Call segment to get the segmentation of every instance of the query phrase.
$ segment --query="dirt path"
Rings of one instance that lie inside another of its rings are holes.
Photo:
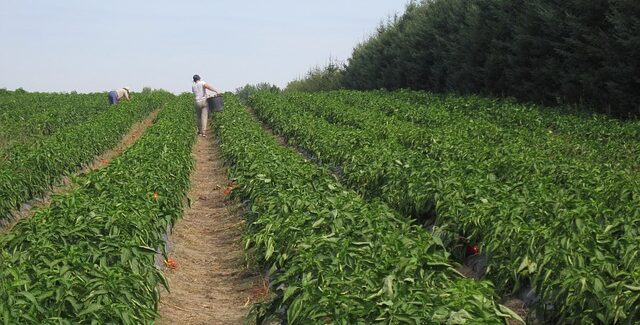
[[[241,237],[244,225],[240,207],[236,205],[227,205],[224,192],[229,181],[214,140],[210,136],[206,138],[199,137],[193,148],[193,154],[196,164],[191,176],[191,189],[189,195],[192,201],[191,207],[186,209],[182,219],[177,222],[170,237],[172,249],[165,273],[169,283],[170,293],[162,289],[160,303],[158,324],[243,324],[254,294],[261,285],[260,277],[251,272],[245,265]]]
[[[117,146],[104,152],[88,164],[83,165],[82,169],[72,175],[76,176],[87,173],[105,167],[109,162],[120,154],[138,140],[147,128],[152,125],[155,118],[161,109],[159,108],[152,112],[144,119],[134,124],[131,128],[129,132],[125,135]],[[49,191],[39,198],[35,198],[24,204],[20,210],[12,212],[13,218],[7,221],[0,220],[0,234],[10,231],[16,223],[22,219],[29,218],[39,209],[48,207],[51,202],[51,196],[68,192],[73,188],[72,177],[65,176]]]

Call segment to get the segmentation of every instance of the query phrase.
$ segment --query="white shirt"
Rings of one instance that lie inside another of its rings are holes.
[[[124,97],[125,98],[128,100],[129,100],[129,95],[127,91],[123,88],[121,88],[116,90],[117,95],[117,99],[120,100]]]
[[[201,102],[206,100],[207,98],[207,92],[205,86],[206,82],[205,82],[201,80],[200,81],[194,82],[192,85],[192,91],[195,96],[195,101],[197,102]]]

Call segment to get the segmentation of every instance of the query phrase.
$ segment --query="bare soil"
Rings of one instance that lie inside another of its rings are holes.
[[[45,208],[50,205],[52,196],[66,193],[73,189],[75,185],[72,181],[72,178],[107,166],[111,160],[118,156],[129,147],[137,141],[148,127],[152,125],[160,109],[158,108],[152,112],[144,119],[134,124],[129,132],[125,135],[117,146],[104,152],[100,155],[95,157],[93,161],[85,165],[78,171],[70,176],[64,176],[60,181],[41,197],[33,199],[26,203],[18,210],[12,212],[12,218],[6,221],[0,220],[0,234],[10,231],[17,222],[23,219],[31,217],[38,209]]]
[[[524,320],[529,324],[534,323],[529,317],[529,310],[525,306],[523,301],[519,299],[515,298],[511,298],[504,302],[504,305],[513,311]],[[516,320],[512,319],[508,319],[507,322],[508,325],[521,325],[522,323]]]
[[[477,279],[481,279],[477,272],[474,271],[469,267],[463,264],[462,264],[455,266],[455,270],[462,274],[463,275],[468,278]]]
[[[173,249],[165,263],[165,275],[168,280],[170,292],[161,289],[158,324],[243,324],[252,303],[260,299],[265,287],[261,276],[246,266],[242,243],[242,234],[245,227],[240,204],[228,201],[226,196],[233,188],[227,176],[225,168],[218,154],[218,148],[210,135],[205,138],[199,137],[193,148],[193,156],[195,160],[195,169],[192,173],[190,190],[191,206],[186,209],[182,219],[177,222],[170,237],[170,245]]]

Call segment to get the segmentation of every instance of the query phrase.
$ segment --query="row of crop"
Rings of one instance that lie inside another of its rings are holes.
[[[55,323],[60,324],[152,324],[157,316],[158,285],[167,285],[162,273],[154,264],[155,248],[163,246],[163,234],[181,215],[184,201],[189,185],[189,176],[192,168],[191,147],[194,141],[194,124],[191,111],[186,109],[192,101],[191,96],[181,96],[166,104],[152,125],[136,143],[104,168],[79,178],[77,188],[67,194],[54,197],[50,207],[37,211],[34,217],[20,221],[10,232],[0,238],[0,323],[13,324]]]
[[[483,114],[487,109],[478,109],[472,114],[465,107],[472,103],[477,106],[485,105],[486,99],[467,99],[467,105],[459,104],[445,108],[437,102],[431,106],[430,123],[423,127],[387,116],[373,106],[383,107],[389,111],[399,106],[390,106],[396,93],[384,95],[359,92],[335,92],[314,95],[296,94],[286,97],[297,106],[306,105],[307,110],[331,122],[363,129],[372,129],[385,138],[402,144],[411,149],[424,151],[430,159],[453,160],[472,165],[485,164],[492,159],[497,163],[485,169],[487,174],[492,173],[502,180],[509,182],[534,182],[538,184],[542,181],[565,188],[584,188],[587,196],[591,194],[589,189],[610,181],[621,182],[628,180],[640,179],[640,162],[632,158],[635,150],[640,155],[640,138],[632,139],[619,134],[626,142],[616,141],[606,146],[590,145],[588,141],[579,141],[561,136],[544,128],[539,130],[532,126],[520,127],[505,127],[491,116]],[[511,110],[507,107],[502,107],[503,115],[512,115],[522,110]],[[352,103],[364,103],[367,98],[369,110]],[[575,125],[585,120],[574,116]],[[602,201],[616,204],[615,199],[608,198]],[[447,105],[454,103],[454,99],[448,99]],[[615,190],[610,196],[620,196]],[[628,184],[621,187],[632,187]]]
[[[132,124],[146,116],[155,108],[160,107],[167,99],[169,95],[165,93],[152,93],[145,96],[141,95],[133,102],[123,103],[80,124],[62,130],[44,139],[25,146],[16,146],[8,151],[6,159],[0,162],[0,220],[8,218],[11,211],[20,207],[22,203],[43,193],[53,185],[65,174],[75,171],[84,164],[88,163],[103,151],[116,145],[129,130]]]
[[[594,197],[594,191],[599,201],[604,203],[607,208],[616,209],[622,204],[617,199],[620,195],[620,188],[634,188],[639,175],[637,171],[631,169],[605,168],[598,162],[582,156],[576,157],[556,153],[561,151],[564,145],[546,134],[542,136],[524,135],[520,133],[521,129],[501,129],[474,116],[470,117],[461,115],[453,119],[449,117],[439,119],[432,117],[433,125],[428,127],[421,127],[386,116],[374,110],[368,110],[343,104],[343,99],[348,100],[354,96],[366,97],[365,93],[353,93],[305,94],[287,95],[287,101],[325,119],[331,123],[363,130],[371,130],[367,134],[385,141],[388,146],[398,143],[413,151],[419,151],[429,159],[439,161],[453,161],[462,166],[474,166],[474,172],[492,176],[504,184],[533,184],[537,187],[544,186],[547,192],[555,192],[567,189],[573,194],[582,197]],[[617,185],[598,190],[600,184],[616,183]],[[546,147],[549,151],[540,151]]]
[[[407,110],[399,109],[405,113],[405,118],[416,119],[430,110],[429,106],[434,102],[450,107],[455,106],[456,110],[468,113],[480,114],[484,118],[490,119],[506,127],[527,126],[533,130],[551,130],[560,134],[575,136],[577,141],[590,140],[597,140],[602,142],[635,139],[636,142],[639,138],[640,125],[637,120],[622,120],[599,114],[574,112],[554,107],[547,107],[530,104],[516,103],[510,100],[472,96],[437,96],[423,91],[401,91],[390,93],[376,91],[370,93],[379,98],[386,98],[393,101],[399,100],[412,105],[413,109]]]
[[[353,126],[359,129],[372,130],[369,134],[381,137],[389,146],[393,142],[402,144],[410,150],[423,152],[430,160],[443,161],[455,161],[457,165],[466,168],[475,166],[466,173],[478,173],[482,177],[489,176],[486,182],[492,182],[493,177],[502,184],[512,185],[521,184],[523,189],[527,187],[544,188],[545,192],[555,196],[562,196],[565,192],[586,201],[585,198],[596,201],[600,209],[609,209],[615,218],[633,214],[637,205],[633,199],[629,200],[633,195],[632,189],[639,188],[640,170],[622,168],[614,164],[605,165],[589,156],[575,155],[562,155],[562,149],[568,145],[545,133],[540,136],[521,132],[523,128],[509,129],[499,129],[492,123],[481,123],[476,115],[470,116],[463,111],[455,120],[431,118],[436,126],[430,127],[419,127],[373,111],[342,104],[343,100],[350,101],[352,97],[366,97],[366,93],[350,92],[308,95],[298,94],[287,96],[287,100],[299,107],[301,103],[305,103],[308,111],[335,124]],[[595,202],[587,202],[585,209],[596,210],[590,206]],[[626,151],[624,147],[614,147],[618,151]],[[637,141],[628,140],[630,144],[640,145]],[[379,97],[371,96],[373,102]],[[550,149],[545,151],[540,148]]]
[[[445,133],[454,130],[463,133],[452,134],[448,142],[457,141],[455,145],[475,149],[467,151],[481,158],[487,153],[479,151],[494,150],[489,154],[498,154],[513,158],[523,149],[528,151],[527,161],[515,163],[541,166],[576,165],[591,164],[590,168],[605,165],[603,172],[621,172],[638,175],[639,162],[633,157],[640,153],[640,124],[610,121],[600,116],[589,118],[549,112],[503,101],[476,97],[461,97],[451,96],[443,98],[420,92],[397,92],[393,93],[341,91],[306,97],[323,102],[324,106],[344,116],[342,106],[358,108],[357,112],[368,115],[369,120],[379,120],[374,116],[385,115],[396,126],[396,136],[400,141],[416,146],[430,147],[430,153],[434,154],[435,149],[428,136],[423,141],[419,141],[419,136],[431,133]],[[412,138],[404,135],[417,128],[427,129]],[[416,123],[408,127],[401,120]],[[295,102],[300,106],[305,100]],[[541,173],[545,171],[532,170]]]
[[[223,157],[231,166],[230,172],[239,185],[233,194],[252,203],[247,217],[249,224],[245,241],[246,247],[254,252],[260,262],[270,270],[271,284],[276,290],[277,297],[263,306],[259,313],[261,317],[284,317],[289,324],[310,323],[357,324],[374,323],[461,323],[465,321],[481,323],[496,323],[510,311],[494,302],[494,292],[488,282],[465,279],[448,264],[448,255],[437,238],[424,231],[380,202],[367,203],[354,192],[346,189],[325,170],[307,161],[297,153],[278,144],[273,137],[266,134],[244,109],[236,97],[227,97],[225,111],[214,119]]]
[[[387,92],[345,92],[335,92],[340,100],[347,104],[369,111],[373,110],[430,128],[448,116],[448,122],[467,123],[471,121],[481,121],[491,124],[502,132],[508,132],[510,137],[515,134],[524,141],[523,146],[534,145],[541,157],[588,160],[609,166],[615,169],[631,169],[637,171],[640,163],[635,159],[640,153],[640,123],[636,121],[621,121],[601,115],[587,115],[571,114],[554,109],[514,103],[503,99],[493,99],[471,96],[437,96],[424,92],[411,91]],[[543,143],[525,143],[530,139],[545,138]]]
[[[30,143],[51,135],[67,127],[80,124],[89,119],[106,111],[108,105],[105,93],[95,94],[65,94],[31,93],[12,91],[0,91],[0,139],[0,157],[5,157],[4,151],[10,146]]]
[[[370,197],[379,197],[400,211],[421,218],[430,218],[437,214],[437,226],[468,238],[472,242],[481,242],[481,250],[487,254],[489,263],[487,274],[501,289],[515,291],[529,282],[544,300],[555,305],[554,313],[561,322],[631,322],[639,318],[640,287],[637,279],[640,272],[637,254],[640,217],[638,187],[619,187],[638,182],[630,179],[602,184],[596,189],[580,189],[564,188],[552,182],[507,182],[491,171],[502,162],[505,172],[514,172],[508,164],[510,157],[486,155],[485,159],[467,160],[465,155],[474,155],[464,145],[448,141],[462,135],[487,137],[485,128],[475,129],[473,124],[458,130],[455,123],[446,132],[446,121],[440,121],[443,133],[424,133],[433,143],[418,150],[393,139],[385,129],[391,121],[385,119],[377,125],[366,123],[366,127],[350,125],[355,121],[368,121],[342,105],[343,111],[321,119],[313,101],[301,106],[299,97],[293,105],[290,98],[275,94],[263,93],[253,98],[253,105],[258,115],[278,132],[286,136],[291,144],[303,147],[328,164],[340,166],[345,182]],[[600,201],[604,196],[620,205]],[[339,120],[355,115],[357,119]],[[479,146],[478,151],[490,152]]]
[[[369,110],[343,104],[355,97],[366,98],[367,93],[349,92],[345,93],[305,94],[293,94],[286,96],[287,101],[333,123],[367,131],[367,135],[378,138],[392,150],[398,150],[396,143],[423,155],[438,167],[453,161],[459,169],[465,169],[465,177],[475,174],[489,186],[497,181],[502,185],[517,187],[522,197],[528,197],[530,192],[541,191],[553,198],[572,196],[576,204],[589,211],[609,211],[609,219],[628,220],[638,209],[637,202],[633,198],[633,189],[640,187],[640,171],[632,168],[625,169],[613,164],[604,165],[592,156],[564,155],[562,150],[568,145],[545,132],[538,135],[525,128],[499,128],[494,123],[455,109],[449,109],[449,116],[438,118],[432,115],[432,126],[421,127],[386,116],[375,110]],[[375,101],[379,96],[372,95],[371,101]],[[624,146],[615,148],[624,152]],[[593,216],[600,221],[601,217]],[[477,187],[482,185],[474,182]]]

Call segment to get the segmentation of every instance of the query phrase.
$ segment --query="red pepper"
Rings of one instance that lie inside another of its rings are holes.
[[[479,248],[477,244],[472,244],[474,245],[467,245],[466,247],[466,251],[467,255],[475,255],[479,253]]]

